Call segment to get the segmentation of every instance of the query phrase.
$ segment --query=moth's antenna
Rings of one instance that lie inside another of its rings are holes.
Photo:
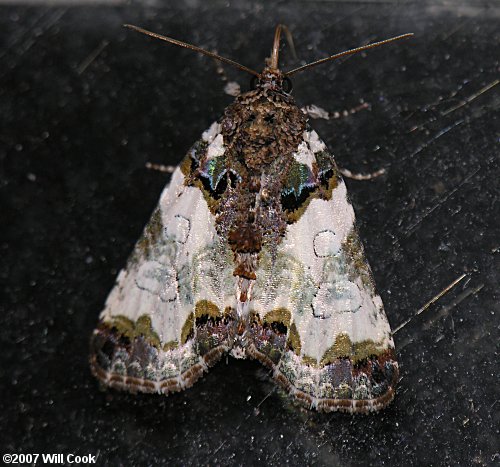
[[[205,50],[201,48],[178,40],[165,36],[155,33],[133,25],[128,24],[124,24],[123,26],[146,35],[171,43],[175,45],[195,51],[203,54],[230,65],[234,66],[239,69],[255,76],[259,76],[259,73],[232,60],[218,55],[212,52]]]
[[[308,64],[302,66],[285,73],[285,75],[289,76],[298,72],[302,71],[306,69],[326,62],[332,60],[345,56],[350,55],[369,49],[383,45],[392,42],[413,36],[413,33],[409,33],[397,36],[388,39],[363,46],[345,51]]]
[[[279,23],[275,30],[275,35],[274,37],[272,53],[270,63],[270,68],[278,71],[279,65],[278,61],[279,55],[279,50],[281,34],[282,29],[285,32],[286,38],[292,51],[294,58],[297,58],[293,41],[292,35],[289,30],[287,26]]]

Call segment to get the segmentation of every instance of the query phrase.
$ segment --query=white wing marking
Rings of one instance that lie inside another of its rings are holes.
[[[101,316],[105,320],[117,315],[121,315],[135,321],[142,315],[147,315],[151,318],[153,330],[159,335],[162,344],[173,341],[180,342],[182,328],[188,317],[194,310],[194,305],[201,300],[208,300],[215,304],[222,310],[227,306],[234,305],[235,280],[232,276],[232,267],[229,256],[221,254],[221,241],[216,233],[213,218],[199,189],[185,186],[183,173],[177,168],[172,177],[171,183],[162,193],[158,209],[162,227],[155,244],[151,246],[147,256],[141,249],[141,240],[137,245],[133,255],[126,268],[120,272],[115,288],[111,291]]]
[[[297,162],[307,165],[312,172],[313,168],[313,164],[315,161],[315,154],[326,150],[326,146],[314,130],[308,130],[303,132],[303,140],[298,147],[296,152],[292,154],[294,158]]]
[[[326,150],[326,146],[324,142],[320,139],[318,134],[313,130],[309,131],[305,131],[304,134],[304,139],[308,144],[310,148],[313,153],[317,153]]]
[[[311,150],[306,142],[302,141],[297,149],[297,152],[293,153],[293,158],[298,162],[307,165],[312,172],[313,169],[312,165],[315,160],[314,154]]]
[[[213,122],[209,129],[203,132],[202,136],[202,140],[206,142],[211,143],[214,138],[218,135],[220,134],[221,130],[220,124],[217,122]]]
[[[263,264],[258,273],[253,295],[253,308],[262,316],[275,309],[284,307],[290,310],[301,340],[301,355],[315,358],[319,362],[340,334],[346,334],[353,344],[371,339],[382,350],[393,346],[389,325],[379,296],[374,294],[373,288],[366,285],[360,277],[353,278],[349,273],[348,259],[342,245],[353,232],[355,218],[353,208],[347,199],[345,183],[341,182],[332,192],[332,198],[328,201],[314,198],[297,222],[291,225],[278,249],[277,259],[273,266]]]
[[[209,145],[207,151],[207,160],[210,160],[223,155],[225,151],[224,146],[223,136],[222,134],[218,134]]]

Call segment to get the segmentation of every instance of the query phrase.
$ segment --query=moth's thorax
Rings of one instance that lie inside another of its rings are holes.
[[[237,180],[222,197],[219,210],[216,214],[220,230],[227,232],[228,239],[236,255],[237,275],[253,279],[256,263],[251,255],[259,252],[264,244],[276,245],[286,229],[286,223],[280,203],[280,195],[284,181],[283,175],[287,173],[290,164],[293,160],[292,154],[297,150],[306,128],[306,119],[291,97],[282,91],[259,87],[257,89],[241,95],[227,108],[221,123],[221,131],[225,147],[226,165],[236,172]]]
[[[306,119],[291,97],[281,92],[268,89],[257,89],[241,96],[228,108],[222,121],[222,131],[224,142],[233,155],[250,170],[261,172],[266,170],[266,166],[284,154],[288,154],[296,150],[300,142],[306,123]]]
[[[328,199],[337,181],[338,174],[333,159],[307,126],[306,116],[296,105],[292,97],[279,89],[259,87],[239,96],[226,110],[222,119],[211,127],[204,137],[202,144],[195,145],[190,153],[189,164],[186,168],[186,184],[200,188],[214,217],[218,234],[227,241],[233,251],[235,264],[234,275],[246,280],[255,280],[261,252],[265,247],[272,256],[276,251],[286,232],[288,225],[297,221],[313,198]],[[251,291],[242,287],[241,302],[251,297]]]

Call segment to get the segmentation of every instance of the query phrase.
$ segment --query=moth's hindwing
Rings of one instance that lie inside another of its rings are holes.
[[[326,196],[319,196],[313,191],[310,197],[293,211],[285,236],[274,254],[265,249],[261,253],[250,305],[253,343],[247,351],[274,370],[274,377],[293,395],[306,406],[325,411],[367,412],[382,408],[393,399],[398,372],[391,332],[381,299],[375,290],[373,279],[355,225],[354,211],[348,199],[345,184],[338,174],[331,173],[330,190]],[[321,158],[330,160],[329,165],[337,172],[333,158],[315,132],[308,129],[304,136],[308,143],[294,154],[295,159],[311,165],[316,171]]]
[[[128,261],[126,268],[121,271],[108,298],[91,342],[91,365],[93,373],[104,383],[113,387],[135,391],[168,393],[188,387],[230,347],[234,332],[235,286],[232,256],[215,230],[213,216],[210,212],[201,190],[187,184],[182,170],[178,167],[173,174],[171,181],[162,194],[160,201]],[[190,163],[188,154],[185,164]]]

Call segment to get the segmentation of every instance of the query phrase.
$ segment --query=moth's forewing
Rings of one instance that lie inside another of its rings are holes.
[[[275,369],[274,375],[288,390],[308,406],[322,410],[369,411],[383,407],[393,398],[398,372],[391,332],[380,296],[376,293],[371,271],[366,259],[355,225],[354,211],[347,195],[345,184],[339,175],[332,156],[313,130],[307,129],[303,141],[294,155],[296,163],[300,165],[300,177],[291,176],[283,192],[296,191],[295,203],[287,210],[289,226],[274,256],[261,254],[250,307],[254,313],[254,345],[249,352]]]
[[[212,125],[195,144],[173,177],[108,300],[92,340],[92,370],[105,384],[124,389],[166,393],[188,387],[228,350],[235,356],[257,358],[273,370],[273,375],[301,404],[326,411],[368,412],[382,408],[393,398],[398,372],[390,329],[355,227],[354,212],[331,154],[288,95],[257,90],[238,97],[219,122]]]
[[[109,296],[92,339],[91,367],[94,373],[104,383],[114,387],[136,391],[169,393],[188,387],[231,346],[234,320],[229,311],[235,308],[233,266],[231,253],[215,231],[214,220],[200,189],[186,185],[186,177],[180,167],[175,170],[169,184],[162,193],[160,201],[127,263]],[[184,164],[189,166],[192,158],[188,155]],[[200,146],[207,145],[202,139]]]

